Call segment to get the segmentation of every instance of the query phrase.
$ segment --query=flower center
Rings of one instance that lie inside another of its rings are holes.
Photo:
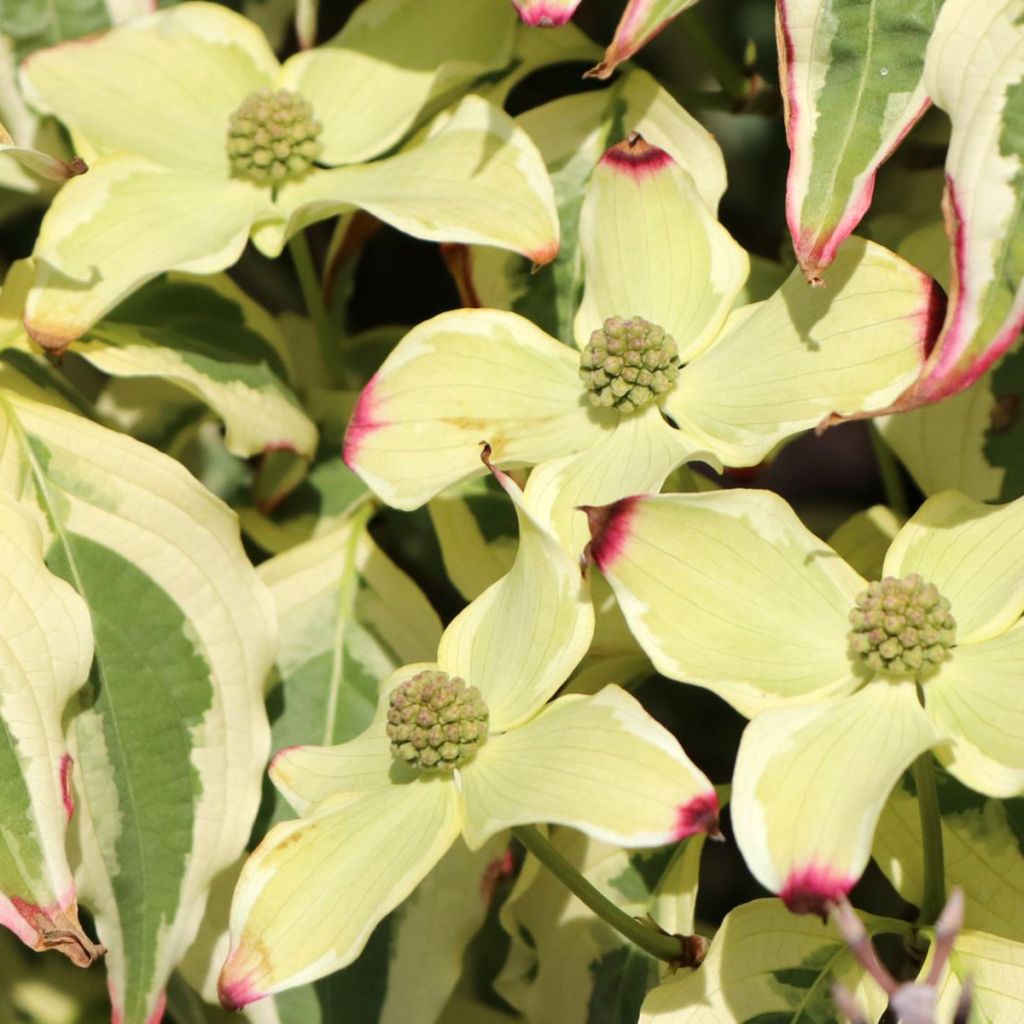
[[[678,348],[675,340],[660,327],[638,316],[627,319],[616,317],[606,319],[601,329],[594,331],[582,355],[579,374],[593,406],[616,407],[620,412],[633,412],[647,405],[669,390],[675,383],[679,374]]]
[[[309,171],[320,151],[320,143],[316,140],[323,127],[312,116],[312,106],[299,94],[285,90],[261,89],[250,94],[230,117],[227,132],[227,148],[232,174],[261,184],[272,185],[299,178]]]
[[[425,670],[395,688],[390,694],[386,728],[392,754],[398,760],[423,771],[451,771],[469,761],[486,740],[488,732],[488,711],[477,688],[467,687],[463,679],[438,670]]]
[[[889,577],[872,583],[858,597],[849,617],[852,627],[849,636],[852,651],[861,656],[872,669],[897,675],[916,674],[949,659],[956,639],[956,624],[947,599],[941,596],[937,588],[915,573],[900,579]]]

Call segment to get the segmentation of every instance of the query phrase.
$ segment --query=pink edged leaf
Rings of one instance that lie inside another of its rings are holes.
[[[587,77],[608,79],[619,65],[630,58],[649,42],[672,20],[684,10],[692,6],[697,0],[629,0],[618,25],[612,42],[606,50],[602,61],[587,73]]]
[[[926,47],[934,23],[936,6],[930,2],[829,3],[824,0],[780,0],[777,9],[778,50],[790,157],[786,203],[787,219],[799,264],[812,285],[827,283],[823,276],[840,246],[860,222],[871,202],[877,170],[930,105],[922,82]]]
[[[867,411],[865,417],[912,410],[957,394],[978,380],[1014,343],[1024,325],[1024,69],[1024,31],[1010,4],[992,4],[980,9],[968,0],[954,0],[944,5],[928,47],[923,81],[932,100],[950,115],[952,130],[946,165],[946,188],[942,205],[952,252],[950,297],[944,321],[918,378],[889,407]]]
[[[522,21],[528,25],[536,27],[557,27],[565,24],[571,19],[581,0],[512,0],[514,6]]]

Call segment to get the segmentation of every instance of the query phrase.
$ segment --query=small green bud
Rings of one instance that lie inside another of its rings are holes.
[[[462,678],[449,676],[440,670],[424,670],[395,688],[390,694],[386,728],[392,755],[398,760],[424,771],[451,771],[468,762],[486,740],[488,731],[488,711],[477,688],[467,686]]]
[[[633,412],[655,400],[674,386],[679,374],[678,348],[674,339],[660,327],[638,316],[626,319],[615,317],[606,319],[602,328],[593,332],[581,358],[580,377],[588,392],[590,403],[600,407],[614,407],[623,412]]]
[[[873,669],[895,675],[919,674],[950,658],[956,639],[956,626],[948,600],[941,596],[934,584],[926,584],[918,574],[911,574],[901,579],[890,577],[871,583],[858,597],[849,617],[852,629],[849,634],[850,649]]]
[[[232,174],[264,185],[277,185],[287,180],[300,178],[309,171],[320,152],[320,143],[316,140],[323,128],[313,117],[311,105],[297,92],[263,89],[250,94],[230,117],[227,134],[227,148]]]

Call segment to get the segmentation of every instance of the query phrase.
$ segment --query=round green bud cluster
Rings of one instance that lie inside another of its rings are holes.
[[[638,316],[627,318],[612,317],[605,320],[602,328],[593,332],[582,355],[579,375],[589,394],[590,402],[595,406],[616,408],[623,412],[632,412],[645,406],[667,391],[675,384],[679,374],[678,344],[662,328]]]
[[[872,669],[897,674],[914,674],[947,660],[956,638],[956,623],[950,611],[950,605],[933,584],[927,583],[916,572],[901,579],[889,577],[873,582],[858,597],[849,617],[852,627],[849,635],[852,651],[863,658]]]
[[[311,105],[300,95],[292,91],[262,89],[250,94],[229,118],[227,149],[232,173],[260,184],[272,185],[299,178],[308,172],[320,152],[320,143],[316,140],[323,127],[313,118]]]
[[[449,677],[445,672],[425,670],[395,688],[390,694],[386,728],[392,754],[398,760],[425,771],[450,771],[466,763],[486,740],[488,731],[488,711],[477,688],[470,687],[459,677]]]

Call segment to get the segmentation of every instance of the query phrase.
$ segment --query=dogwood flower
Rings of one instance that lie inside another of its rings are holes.
[[[511,571],[481,594],[444,630],[435,663],[404,666],[382,683],[376,717],[363,734],[339,747],[297,747],[278,753],[270,769],[272,780],[300,816],[273,828],[248,860],[236,889],[231,914],[232,947],[220,978],[221,1001],[231,1009],[334,971],[357,958],[376,923],[406,897],[460,835],[474,851],[500,830],[528,823],[558,823],[626,847],[654,846],[716,828],[718,805],[711,783],[689,760],[675,739],[621,688],[609,685],[593,696],[568,695],[547,703],[589,648],[594,613],[578,566],[542,527],[510,479],[496,475],[515,504],[520,528],[520,547]]]
[[[479,97],[467,96],[394,156],[373,160],[405,138],[442,99],[450,98],[483,72],[504,66],[511,51],[515,15],[501,3],[423,5],[419,0],[367,0],[330,44],[279,63],[256,25],[220,5],[198,2],[159,11],[98,36],[38,52],[22,63],[21,80],[30,103],[65,122],[92,170],[60,193],[44,219],[35,252],[40,269],[26,307],[26,325],[38,342],[59,351],[138,285],[168,269],[213,273],[233,264],[250,238],[265,255],[276,257],[289,237],[310,223],[358,206],[416,237],[507,246],[544,263],[557,251],[558,231],[550,180],[532,143],[507,115]]]
[[[580,244],[586,280],[574,327],[579,352],[560,343],[517,314],[493,309],[464,309],[441,314],[407,333],[363,391],[346,434],[345,460],[379,496],[395,507],[412,510],[445,488],[481,473],[478,444],[489,442],[495,462],[506,467],[537,465],[529,485],[559,538],[578,554],[586,539],[586,520],[574,508],[657,490],[676,466],[699,458],[718,466],[753,466],[778,444],[838,409],[872,407],[880,395],[897,395],[920,367],[941,296],[933,282],[887,250],[857,238],[844,246],[826,289],[810,290],[796,271],[769,300],[730,311],[748,273],[748,257],[709,212],[690,174],[664,152],[635,137],[608,150],[592,177],[581,214]]]
[[[594,533],[590,555],[609,581],[633,633],[662,674],[711,689],[752,720],[743,734],[734,775],[732,814],[738,844],[755,876],[796,910],[818,910],[850,889],[868,863],[875,826],[892,786],[912,761],[930,747],[958,780],[981,793],[1007,798],[1024,792],[1024,569],[1024,498],[1004,506],[987,506],[952,491],[930,498],[896,535],[885,556],[882,579],[870,583],[802,525],[785,501],[768,492],[736,491],[630,498],[589,513]]]

